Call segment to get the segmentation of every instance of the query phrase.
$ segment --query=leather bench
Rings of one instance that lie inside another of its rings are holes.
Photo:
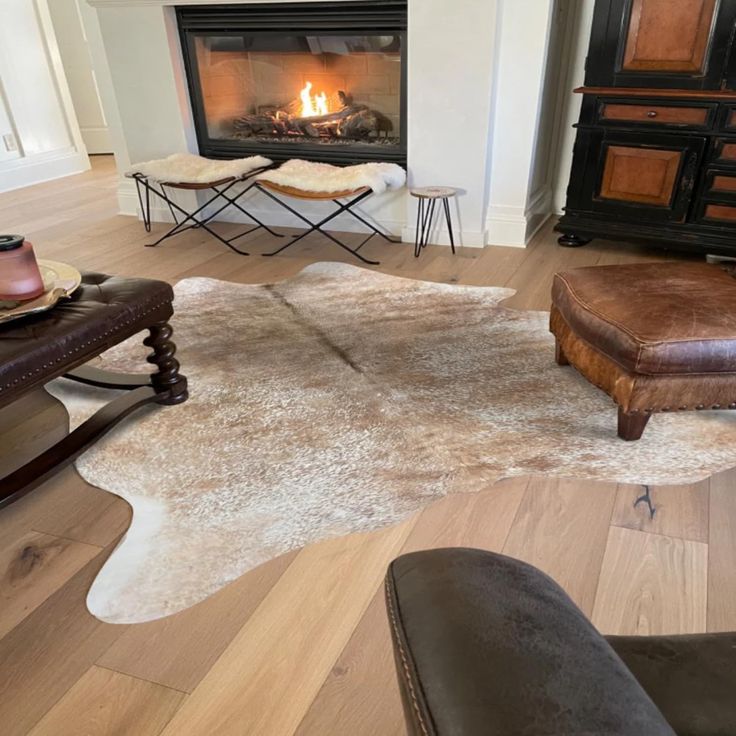
[[[125,389],[126,393],[112,401],[55,445],[0,480],[0,507],[17,499],[76,457],[129,413],[148,403],[177,404],[187,400],[187,381],[179,372],[169,319],[173,313],[173,290],[168,283],[149,279],[113,277],[97,273],[84,273],[81,285],[70,298],[59,303],[53,309],[0,325],[0,409],[7,407],[22,396],[61,376],[88,384],[111,389]],[[85,364],[111,347],[146,329],[150,332],[143,343],[152,349],[147,360],[158,368],[154,373],[128,374],[110,373]]]
[[[618,406],[618,435],[625,440],[639,440],[652,414],[658,412],[712,409],[736,409],[736,279],[722,267],[703,263],[662,262],[640,264],[586,267],[556,274],[553,283],[550,328],[556,339],[556,361],[561,365],[571,364],[589,381],[609,394]]]

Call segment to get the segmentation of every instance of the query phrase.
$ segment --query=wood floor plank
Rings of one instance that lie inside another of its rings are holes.
[[[122,736],[158,736],[187,696],[183,693],[93,665],[33,729],[28,736],[111,736],[116,733]]]
[[[592,621],[604,634],[641,635],[696,633],[705,631],[706,622],[708,558],[708,544],[643,532],[613,526],[610,530],[601,572],[599,590],[596,596]]]
[[[621,484],[618,489],[612,522],[616,526],[708,543],[709,509],[709,496],[710,480],[706,479],[700,483],[664,486],[655,486],[650,489],[650,495],[656,513],[652,519],[648,506],[642,502],[635,506],[635,502],[646,493],[646,487],[641,485]]]
[[[36,532],[31,531],[0,545],[0,639],[25,618],[100,552],[100,547],[89,545]]]
[[[394,666],[389,625],[387,620],[383,589],[381,588],[374,596],[359,625],[326,679],[295,732],[295,736],[336,736],[341,733],[356,736],[405,736],[406,729]]]
[[[62,405],[41,388],[30,392],[12,404],[0,410],[0,445],[3,449],[0,459],[0,477],[4,477],[30,460],[64,437],[68,431],[68,416]]]
[[[531,479],[503,550],[505,554],[535,565],[556,580],[586,614],[590,615],[593,609],[599,573],[606,545],[606,536],[610,523],[617,488],[616,484],[597,481],[582,481],[560,478],[535,477]]]
[[[46,533],[101,547],[106,546],[119,537],[128,528],[132,515],[130,506],[119,497],[87,484],[73,467],[68,467],[24,497],[0,513],[0,534],[11,525]]]
[[[710,519],[708,589],[708,614],[707,625],[708,631],[736,631],[736,470],[730,470],[713,476],[710,481]]]
[[[302,719],[381,583],[386,566],[402,546],[413,525],[413,520],[372,535],[338,539],[310,546],[302,550],[163,732],[168,736],[199,736],[203,733],[216,733],[220,736],[248,734],[291,735]]]
[[[132,517],[132,510],[127,502],[115,495],[89,485],[82,479],[74,468],[67,468],[59,475],[53,485],[53,492],[47,500],[45,512],[39,515],[33,526],[38,530],[105,547],[129,528]]]
[[[103,666],[185,692],[191,692],[199,683],[294,559],[297,552],[286,554],[247,573],[203,602],[175,615],[147,623],[131,626],[103,655],[97,663]]]
[[[297,731],[298,736],[314,736],[349,733],[353,736],[392,735],[398,736],[405,733],[400,699],[394,669],[390,634],[385,610],[384,593],[382,588],[376,594],[347,645],[334,666]],[[515,478],[500,483],[486,491],[473,494],[454,494],[434,504],[423,511],[402,549],[402,554],[412,551],[448,546],[466,546],[501,551],[528,484],[528,478]]]
[[[114,545],[102,551],[63,586],[0,640],[0,662],[3,666],[0,681],[0,720],[3,736],[24,736],[94,663],[101,655],[124,631],[126,627],[104,624],[93,617],[86,609],[85,600],[88,589]]]

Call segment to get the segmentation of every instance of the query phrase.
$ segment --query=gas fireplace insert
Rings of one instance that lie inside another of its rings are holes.
[[[340,164],[370,161],[390,161],[406,164],[406,0],[334,0],[326,2],[251,3],[239,5],[184,6],[176,8],[193,114],[201,155],[219,159],[261,154],[279,162],[294,157]]]

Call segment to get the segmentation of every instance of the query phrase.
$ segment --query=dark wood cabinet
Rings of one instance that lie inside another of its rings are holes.
[[[736,6],[727,0],[603,0],[596,3],[586,70],[586,86],[675,88],[686,89],[720,89],[727,67],[732,32],[736,15]]]
[[[736,255],[736,73],[733,35],[736,24],[736,0],[596,0],[584,86],[576,91],[583,95],[565,211],[557,227],[562,245],[581,245],[595,237],[641,241],[711,253]]]

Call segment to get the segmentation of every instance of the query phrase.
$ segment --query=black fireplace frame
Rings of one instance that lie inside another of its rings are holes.
[[[176,13],[192,111],[201,155],[219,159],[229,159],[253,155],[262,155],[276,162],[297,158],[342,165],[376,161],[389,161],[405,166],[407,154],[407,0],[329,0],[325,2],[288,2],[229,5],[177,6]],[[382,146],[360,143],[333,145],[303,142],[297,143],[277,143],[222,140],[209,138],[194,44],[197,34],[241,35],[245,32],[252,35],[300,34],[338,35],[385,32],[401,37],[400,142],[399,146]]]

